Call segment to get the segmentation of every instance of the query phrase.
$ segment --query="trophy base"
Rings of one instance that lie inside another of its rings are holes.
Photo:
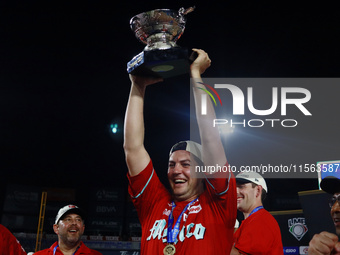
[[[188,50],[180,47],[171,48],[162,50],[160,49],[148,51],[145,50],[134,57],[127,65],[127,70],[129,74],[141,76],[168,78],[186,73],[188,73],[190,68],[188,54]]]

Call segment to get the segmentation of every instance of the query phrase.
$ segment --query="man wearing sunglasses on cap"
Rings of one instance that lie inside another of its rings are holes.
[[[206,115],[201,114],[201,101],[206,89],[201,79],[201,75],[210,65],[210,59],[205,51],[194,49],[198,56],[191,66],[192,87],[196,109],[196,116],[201,140],[201,144],[191,141],[185,141],[175,144],[170,151],[168,166],[168,176],[171,192],[168,191],[160,181],[154,168],[151,159],[144,145],[144,119],[143,115],[144,97],[146,86],[161,80],[130,75],[131,83],[131,89],[125,118],[124,147],[128,169],[129,187],[129,193],[136,208],[142,227],[141,254],[151,255],[156,254],[176,255],[197,254],[229,254],[232,244],[236,213],[236,184],[232,174],[227,170],[219,175],[205,173],[199,179],[194,171],[196,166],[210,166],[215,165],[223,166],[227,165],[227,161],[223,146],[217,129],[213,127],[212,120],[216,118],[214,107],[208,97]],[[174,104],[178,102],[174,99]]]
[[[328,176],[330,177],[325,177],[322,181],[320,185],[322,189],[328,193],[333,194],[329,204],[331,209],[330,213],[333,220],[335,226],[336,234],[330,233],[325,231],[315,235],[313,237],[309,244],[309,248],[308,253],[310,255],[340,255],[340,244],[339,240],[340,232],[340,179],[332,176]]]

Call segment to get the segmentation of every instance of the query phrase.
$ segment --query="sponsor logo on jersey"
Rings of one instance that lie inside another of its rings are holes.
[[[191,206],[189,210],[189,214],[193,213],[197,213],[201,211],[202,209],[201,205],[200,204],[196,206]]]
[[[163,211],[163,215],[169,216],[171,212],[171,210],[166,209]]]

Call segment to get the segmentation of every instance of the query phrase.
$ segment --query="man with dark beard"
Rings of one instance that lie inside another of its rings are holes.
[[[55,220],[55,224],[53,226],[54,231],[58,236],[58,241],[53,244],[50,248],[34,253],[36,255],[46,255],[44,254],[53,255],[77,255],[81,254],[96,255],[103,255],[99,252],[91,249],[86,246],[81,240],[81,236],[83,235],[85,227],[84,222],[84,213],[81,209],[74,205],[68,205],[61,208],[58,213]]]

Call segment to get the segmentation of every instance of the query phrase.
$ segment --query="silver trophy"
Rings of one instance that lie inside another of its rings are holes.
[[[143,76],[149,76],[166,78],[182,74],[189,71],[189,59],[187,49],[181,47],[176,44],[176,42],[184,32],[186,21],[185,15],[193,11],[195,7],[191,7],[187,9],[182,8],[178,11],[167,9],[157,9],[139,14],[131,18],[130,23],[130,27],[140,42],[147,44],[143,51],[134,57],[127,65],[127,71],[131,74]]]

